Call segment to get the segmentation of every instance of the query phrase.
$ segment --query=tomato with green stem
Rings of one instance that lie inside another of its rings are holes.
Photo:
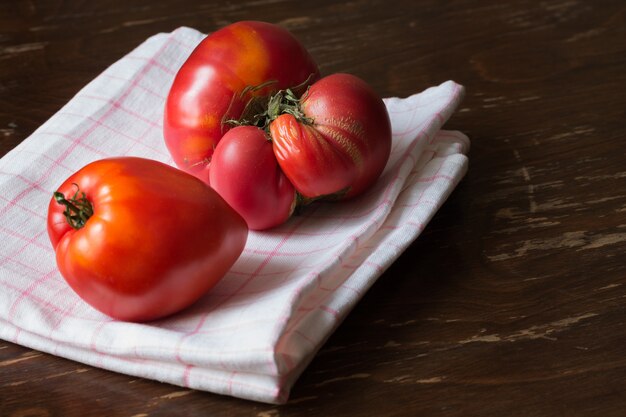
[[[72,175],[58,188],[49,204],[47,223],[48,234],[55,251],[59,271],[73,290],[90,305],[113,318],[130,321],[147,321],[167,316],[188,307],[219,282],[243,252],[248,231],[245,221],[214,190],[193,176],[159,162],[135,157],[122,157],[100,160],[87,165]]]

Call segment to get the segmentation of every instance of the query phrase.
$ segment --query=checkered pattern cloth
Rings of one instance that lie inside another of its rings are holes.
[[[0,339],[98,367],[191,388],[272,403],[287,402],[289,390],[319,348],[379,276],[414,241],[466,172],[469,141],[461,132],[440,130],[462,98],[463,88],[451,80],[404,99],[394,98],[384,99],[392,121],[393,142],[390,160],[381,178],[366,194],[345,203],[314,203],[280,227],[265,232],[251,232],[242,256],[218,285],[191,308],[161,321],[139,324],[116,321],[91,308],[70,289],[57,270],[54,253],[46,233],[47,206],[53,191],[71,174],[91,161],[112,156],[133,155],[172,163],[162,138],[162,114],[164,102],[175,73],[204,35],[186,27],[170,33],[153,36],[98,76],[34,133],[0,160]]]

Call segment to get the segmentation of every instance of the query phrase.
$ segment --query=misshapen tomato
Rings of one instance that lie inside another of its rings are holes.
[[[310,199],[340,193],[334,197],[348,198],[360,194],[378,178],[387,163],[391,147],[391,124],[383,101],[365,82],[355,76],[347,74],[332,74],[313,84],[300,100],[298,113],[300,117],[287,113],[279,116],[269,125],[275,154],[283,171],[300,194]]]
[[[170,315],[192,304],[220,280],[239,257],[246,242],[248,230],[244,221],[215,191],[193,176],[159,162],[140,158],[127,157],[100,160],[86,166],[67,179],[59,188],[49,205],[47,224],[49,237],[56,252],[57,265],[64,278],[80,297],[97,309],[114,318],[131,321],[146,321]],[[69,204],[75,209],[66,209]]]
[[[206,37],[195,49],[177,73],[167,98],[164,119],[164,135],[168,149],[179,167],[205,181],[209,180],[209,165],[215,146],[230,127],[227,121],[231,119],[239,119],[247,104],[256,97],[264,97],[278,90],[300,86],[304,90],[306,86],[319,78],[319,71],[312,57],[292,34],[283,28],[264,22],[245,21],[231,24]]]

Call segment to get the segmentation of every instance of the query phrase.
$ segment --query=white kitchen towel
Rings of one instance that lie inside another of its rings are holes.
[[[187,310],[163,320],[142,324],[114,321],[91,308],[75,295],[58,272],[46,229],[47,206],[53,191],[71,174],[91,161],[111,156],[134,155],[172,163],[162,137],[162,114],[164,101],[176,71],[204,35],[187,27],[153,36],[98,76],[34,133],[0,160],[0,243],[0,339],[98,367],[196,389],[272,403],[287,402],[289,390],[321,345],[385,269],[414,241],[466,172],[469,141],[461,132],[440,130],[462,98],[463,88],[451,80],[404,99],[384,99],[392,121],[393,143],[390,160],[381,178],[365,195],[344,203],[314,203],[279,228],[262,232],[251,232],[243,254],[223,280],[212,291]]]

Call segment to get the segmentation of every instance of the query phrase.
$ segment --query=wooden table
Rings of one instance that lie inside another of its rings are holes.
[[[2,155],[27,137],[91,79],[151,35],[185,25],[207,33],[236,20],[253,19],[275,22],[293,31],[315,56],[324,73],[351,72],[367,80],[382,96],[405,96],[452,78],[467,87],[466,100],[446,127],[465,131],[471,139],[470,172],[420,237],[371,289],[313,360],[293,389],[289,404],[274,406],[194,391],[105,371],[0,341],[0,416],[203,416],[208,415],[251,416],[329,415],[334,416],[624,416],[626,402],[626,4],[620,0],[470,1],[356,0],[348,2],[244,1],[19,1],[3,0],[0,5],[0,134]]]

